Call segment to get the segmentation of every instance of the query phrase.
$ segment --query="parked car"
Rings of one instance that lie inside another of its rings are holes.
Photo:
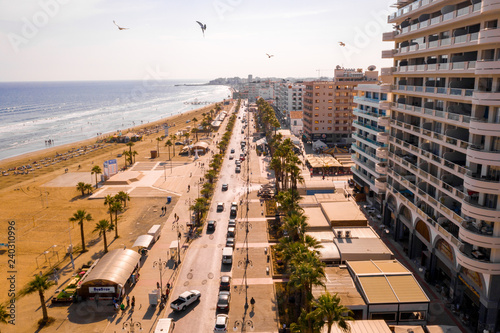
[[[228,184],[222,184],[222,191],[227,191],[228,189]]]
[[[230,291],[220,291],[219,294],[217,304],[217,310],[225,311],[229,311],[230,299],[231,298]]]
[[[209,220],[207,223],[207,230],[215,230],[216,226],[216,221],[214,220]]]
[[[242,165],[241,164],[241,161],[239,160],[235,160],[235,164],[238,166]]]
[[[234,219],[230,219],[228,223],[228,227],[234,227],[235,229],[236,225],[236,220]]]
[[[231,154],[234,154],[235,153],[235,149],[233,147],[230,151]]]
[[[230,218],[236,218],[237,214],[237,208],[233,206],[232,208],[231,206],[230,213]]]
[[[235,241],[234,237],[228,237],[226,240],[226,247],[230,247],[234,249],[235,245]]]
[[[198,300],[199,300],[201,296],[201,292],[197,290],[191,290],[183,293],[175,300],[170,304],[171,308],[177,311],[183,311],[187,308],[186,307]]]
[[[220,285],[219,290],[230,290],[231,281],[231,277],[227,275],[222,275],[220,279]]]
[[[219,202],[218,204],[217,202],[217,212],[222,212],[224,209],[224,204],[223,202]]]
[[[236,228],[232,227],[228,227],[227,236],[228,237],[233,237],[234,239],[236,232]]]
[[[229,155],[229,160],[233,160],[234,159],[234,155]]]
[[[227,332],[228,324],[228,315],[222,314],[218,314],[216,318],[216,320],[214,330],[215,333],[220,332]]]
[[[238,165],[235,169],[235,173],[240,173],[241,171],[240,165],[239,167]]]

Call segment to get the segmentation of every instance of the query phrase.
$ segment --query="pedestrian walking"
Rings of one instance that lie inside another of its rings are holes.
[[[130,306],[130,299],[129,295],[126,296],[127,308]]]
[[[122,314],[123,313],[125,309],[125,305],[122,303],[120,305],[120,309],[122,310]]]
[[[133,296],[131,302],[131,309],[134,310],[135,304],[135,296]]]
[[[160,289],[160,285],[158,281],[156,284],[157,284],[157,289]]]
[[[255,299],[252,297],[250,301],[250,303],[252,306],[252,312],[254,309],[255,303]]]

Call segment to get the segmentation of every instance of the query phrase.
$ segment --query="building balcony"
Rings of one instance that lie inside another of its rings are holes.
[[[371,147],[374,149],[378,148],[379,147],[386,147],[387,145],[380,142],[378,142],[367,137],[360,135],[357,133],[353,133],[352,136],[355,140]]]
[[[386,100],[381,100],[383,101],[379,101],[379,103],[378,108],[387,110],[388,109],[391,107],[391,102]]]
[[[377,135],[379,132],[383,132],[383,130],[377,127],[372,126],[367,124],[362,123],[358,121],[353,121],[352,126],[360,130],[365,131],[373,135]]]
[[[385,177],[380,177],[375,179],[375,187],[380,191],[386,191],[387,187],[387,178]]]
[[[494,106],[500,107],[500,92],[492,92],[474,91],[472,99],[472,103],[475,104],[483,105]]]
[[[478,75],[489,75],[500,74],[500,60],[481,60],[476,62],[475,74]]]
[[[468,73],[474,74],[476,67],[476,61],[469,61],[465,62],[440,63],[430,64],[411,65],[403,66],[397,66],[394,72],[396,74],[401,74],[405,73],[410,74],[418,74],[420,75],[424,73],[428,74],[432,73],[447,74],[459,73],[460,75]]]
[[[493,236],[493,232],[491,227],[485,226],[480,228],[476,225],[468,221],[464,221],[461,226],[462,226],[459,230],[459,236],[462,241],[485,248],[500,249],[500,236]]]
[[[480,204],[477,200],[470,197],[466,197],[462,203],[462,213],[473,218],[477,220],[482,220],[499,223],[500,221],[500,211],[495,208],[490,208]]]
[[[471,144],[468,148],[466,153],[467,155],[467,160],[470,162],[495,166],[500,166],[500,151],[493,151],[487,150],[482,146],[473,145]]]
[[[488,29],[484,29],[479,32],[479,37],[477,43],[481,45],[488,44],[497,44],[497,46],[500,42],[500,29],[496,28],[492,28]]]
[[[371,161],[376,164],[377,163],[384,162],[387,160],[384,160],[376,156],[377,155],[366,151],[367,150],[360,147],[360,146],[356,144],[352,144],[351,147],[352,150],[357,153],[365,157]]]
[[[481,3],[477,3],[457,10],[452,11],[448,13],[431,18],[424,19],[414,24],[406,26],[402,28],[394,34],[393,38],[388,41],[404,38],[408,38],[414,34],[423,32],[429,30],[434,30],[451,24],[455,24],[459,21],[472,18],[473,17],[481,15]],[[387,37],[389,38],[389,34]]]
[[[383,162],[382,162],[375,164],[375,172],[381,175],[386,175],[387,173],[388,167],[387,163]]]
[[[389,142],[389,133],[385,132],[381,132],[377,134],[377,141],[381,143],[382,144],[387,145]]]
[[[392,106],[393,110],[397,110],[397,111],[412,115],[420,115],[421,117],[441,122],[445,121],[456,126],[467,127],[467,124],[472,121],[471,117],[466,115],[459,114],[426,108],[406,104],[398,103],[393,103]]]
[[[376,149],[376,154],[375,154],[377,158],[383,159],[387,159],[388,157],[388,148],[386,147],[380,147]]]
[[[470,134],[484,135],[489,136],[497,136],[500,131],[500,123],[490,123],[485,120],[486,119],[471,118],[470,121],[470,125],[469,130]]]
[[[395,49],[392,49],[388,50],[383,50],[382,53],[381,57],[384,59],[389,59],[394,57],[398,52],[399,51]]]
[[[451,98],[455,98],[459,100],[472,101],[472,97],[475,89],[450,88],[442,87],[413,86],[409,85],[395,85],[392,91],[395,93],[402,93],[407,92],[412,95],[416,95],[428,98],[434,97],[439,99],[445,97]]]
[[[381,68],[381,76],[385,76],[392,75],[395,70],[396,72],[396,67],[384,67],[386,68]]]
[[[456,255],[457,263],[458,264],[470,270],[476,271],[476,272],[484,274],[489,274],[496,275],[500,274],[500,263],[491,262],[485,259],[478,259],[481,258],[477,251],[472,251],[472,254],[467,254],[460,250],[456,251]]]
[[[468,170],[464,177],[464,187],[471,191],[479,192],[484,193],[489,193],[493,194],[500,193],[500,178],[491,176],[482,176],[472,172],[472,171]]]
[[[378,125],[381,126],[382,126],[386,127],[390,125],[390,118],[387,116],[380,116],[378,119]]]
[[[472,33],[454,37],[425,42],[426,43],[416,44],[400,47],[396,49],[382,51],[384,56],[384,51],[387,58],[391,58],[390,54],[392,53],[393,57],[411,56],[426,53],[434,53],[438,51],[442,53],[446,50],[452,50],[456,48],[461,48],[478,45],[478,41],[481,30],[480,32]],[[496,36],[493,32],[488,34],[483,34],[483,44],[499,43],[494,41],[496,40]],[[495,38],[491,37],[495,35]]]
[[[397,31],[390,31],[392,32],[387,32],[383,33],[382,37],[382,41],[394,41],[397,34]]]

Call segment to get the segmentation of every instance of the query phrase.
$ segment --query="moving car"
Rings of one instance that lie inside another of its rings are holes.
[[[220,285],[219,289],[220,291],[225,290],[230,290],[231,278],[231,277],[227,275],[222,275],[220,279]]]
[[[235,149],[233,147],[230,151],[231,154],[234,154],[235,153]]]
[[[234,159],[234,155],[229,155],[229,160],[233,160]]]
[[[217,212],[222,212],[224,209],[224,204],[223,202],[219,202],[218,204],[217,202]]]
[[[222,314],[218,314],[216,318],[216,320],[214,330],[215,333],[220,332],[227,332],[228,324],[228,315]]]
[[[222,191],[227,191],[228,189],[228,184],[222,184]]]
[[[186,307],[198,300],[199,300],[201,296],[201,292],[197,290],[191,290],[183,293],[175,300],[170,304],[171,308],[177,311],[183,311],[187,308]]]
[[[231,299],[230,291],[220,291],[219,294],[217,304],[217,310],[225,311],[229,311],[230,297]]]

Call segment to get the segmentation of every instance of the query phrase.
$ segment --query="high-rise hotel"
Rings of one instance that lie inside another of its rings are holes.
[[[368,199],[379,203],[384,212],[383,223],[412,260],[422,265],[428,281],[441,287],[442,293],[462,314],[461,319],[476,331],[496,332],[500,330],[500,51],[500,0],[426,0],[412,1],[397,1],[398,10],[389,17],[388,22],[394,25],[394,31],[383,34],[383,41],[394,41],[394,48],[382,52],[382,58],[394,58],[394,67],[381,69],[382,75],[391,75],[391,86],[379,85],[378,89],[358,87],[358,100],[354,154],[356,165],[353,169],[355,179],[364,190]],[[390,99],[388,106],[384,98]]]

